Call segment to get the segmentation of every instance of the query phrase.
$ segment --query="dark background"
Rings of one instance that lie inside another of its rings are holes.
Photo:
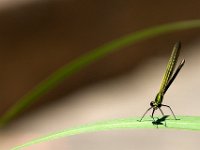
[[[44,79],[58,68],[90,50],[97,47],[106,42],[141,29],[152,26],[177,21],[199,19],[200,15],[199,11],[200,7],[200,1],[195,0],[169,1],[151,0],[153,1],[121,0],[111,0],[107,1],[103,0],[100,1],[96,0],[58,0],[34,1],[24,3],[20,2],[0,9],[0,99],[1,103],[0,108],[0,114],[1,114],[38,83]],[[39,106],[47,102],[55,101],[59,98],[70,94],[87,85],[107,79],[115,77],[128,72],[151,56],[167,54],[172,50],[168,48],[176,42],[180,40],[183,44],[187,44],[199,36],[199,30],[191,30],[189,31],[183,31],[161,36],[150,40],[141,42],[110,55],[101,60],[96,62],[62,83],[58,88],[52,90],[40,99],[39,103],[34,106]]]

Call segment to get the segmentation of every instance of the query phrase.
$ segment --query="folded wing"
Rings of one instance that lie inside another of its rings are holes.
[[[176,66],[177,60],[179,56],[181,45],[181,44],[182,43],[178,42],[174,45],[173,50],[168,63],[167,66],[166,71],[163,77],[161,85],[160,90],[159,92],[164,94],[168,88],[169,86],[169,84],[168,84],[173,74],[175,66]]]

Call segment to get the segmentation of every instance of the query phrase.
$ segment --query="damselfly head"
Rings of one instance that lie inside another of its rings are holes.
[[[155,110],[158,106],[158,105],[155,101],[151,101],[150,104],[150,106],[154,108]]]
[[[151,107],[154,107],[155,102],[153,101],[151,101],[150,104]]]
[[[162,104],[158,103],[154,102],[156,101],[151,101],[150,104],[151,107],[156,110],[157,109],[162,106],[160,105]]]

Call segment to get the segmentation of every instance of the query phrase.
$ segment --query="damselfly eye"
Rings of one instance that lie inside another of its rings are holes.
[[[151,107],[155,106],[154,105],[154,101],[151,101],[150,104]]]
[[[158,107],[161,107],[163,105],[159,104],[158,103]]]

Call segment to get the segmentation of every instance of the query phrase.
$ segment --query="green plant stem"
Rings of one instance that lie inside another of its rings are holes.
[[[157,127],[152,124],[152,118],[148,117],[144,118],[144,121],[141,122],[137,121],[141,118],[134,118],[116,119],[102,122],[98,123],[95,123],[74,128],[55,133],[36,139],[33,140],[24,144],[12,148],[12,150],[18,150],[38,143],[42,143],[48,141],[54,140],[59,138],[66,137],[83,133],[92,132],[103,131],[107,130],[120,129],[129,128],[133,129],[152,128],[157,129]],[[181,120],[175,120],[171,118],[166,119],[166,127],[163,125],[159,125],[158,128],[175,129],[193,130],[200,131],[200,118],[199,116],[193,117],[195,116],[176,116]]]
[[[59,69],[48,77],[48,78],[44,80],[24,96],[14,105],[6,111],[4,115],[0,118],[0,126],[6,125],[8,122],[38,99],[41,96],[48,92],[48,91],[56,86],[65,79],[70,76],[74,73],[85,67],[95,61],[111,53],[120,49],[121,48],[128,46],[137,42],[143,40],[157,36],[165,33],[169,33],[175,31],[195,28],[199,28],[200,26],[200,20],[192,20],[190,21],[185,21],[166,24],[158,26],[145,29],[128,35],[105,44],[100,47],[93,50],[85,54],[74,60],[70,63],[66,65]]]

